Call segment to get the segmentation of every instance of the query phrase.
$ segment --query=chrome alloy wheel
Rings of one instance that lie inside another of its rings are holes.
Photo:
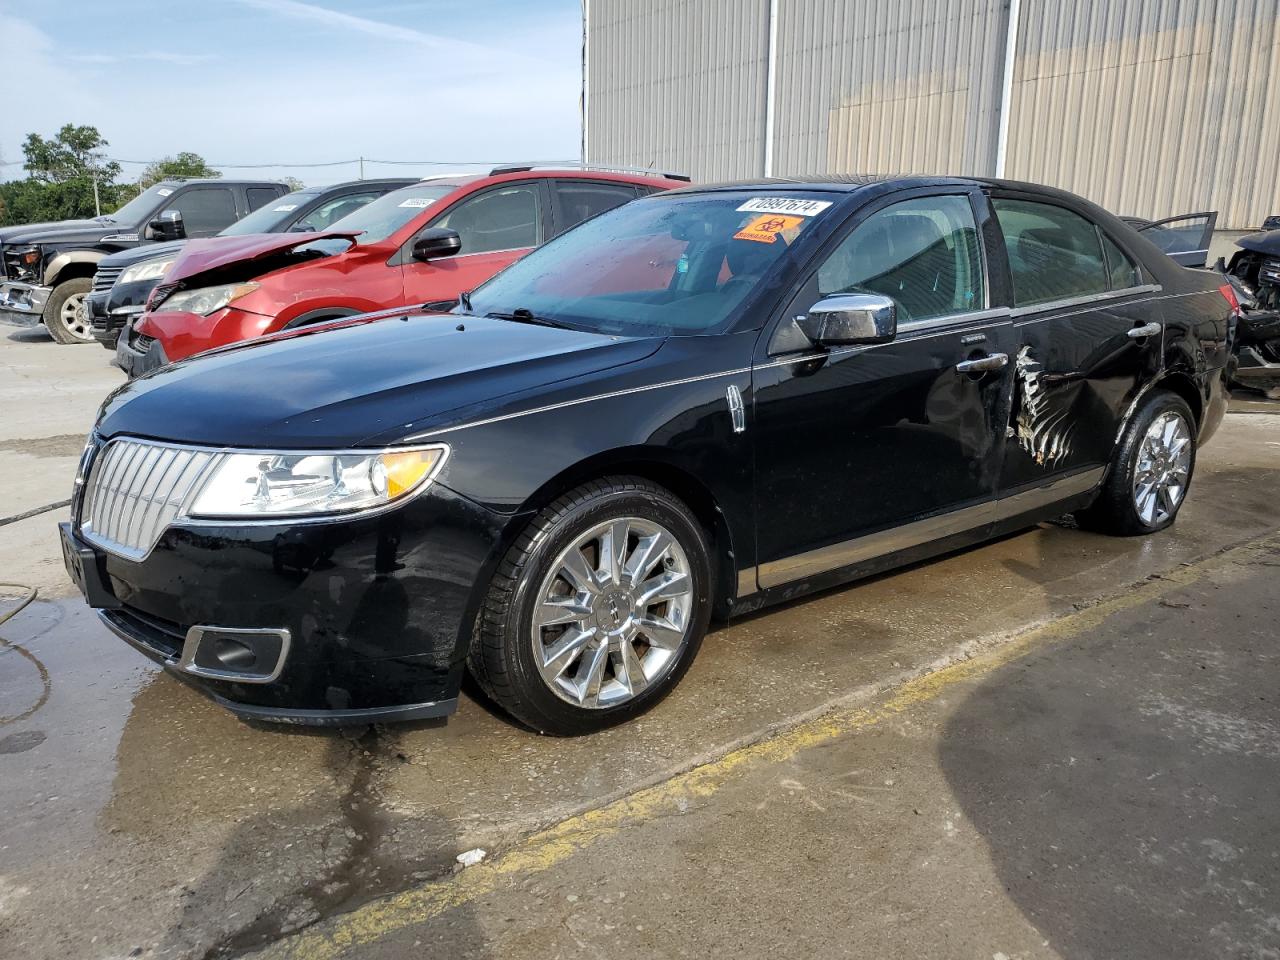
[[[686,643],[693,604],[693,583],[687,554],[669,531],[654,521],[626,516],[601,523],[584,533],[557,557],[541,585],[532,617],[533,658],[545,683],[560,698],[578,707],[601,709],[624,703],[658,682],[675,666]]]
[[[68,296],[59,309],[59,318],[64,328],[78,340],[93,340],[92,330],[87,311],[86,294],[81,293]]]
[[[1171,410],[1159,415],[1151,424],[1142,440],[1136,464],[1133,488],[1134,503],[1139,517],[1148,525],[1155,525],[1165,522],[1176,511],[1186,492],[1191,462],[1192,442],[1189,425],[1181,414]]]

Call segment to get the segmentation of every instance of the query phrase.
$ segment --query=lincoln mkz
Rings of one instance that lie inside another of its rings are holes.
[[[68,568],[105,623],[124,640],[245,718],[335,724],[445,715],[455,708],[464,671],[502,708],[537,731],[583,733],[633,717],[669,693],[691,664],[712,618],[761,607],[1073,513],[1083,526],[1118,535],[1152,534],[1174,522],[1192,481],[1197,450],[1216,430],[1227,406],[1224,382],[1237,305],[1222,276],[1182,268],[1118,218],[1070,194],[1024,184],[967,178],[826,178],[694,187],[637,199],[566,232],[463,297],[453,312],[385,311],[212,352],[128,383],[105,401],[85,451],[63,540]]]

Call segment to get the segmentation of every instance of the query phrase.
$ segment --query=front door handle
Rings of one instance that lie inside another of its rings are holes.
[[[1127,333],[1128,338],[1137,339],[1158,335],[1162,329],[1162,325],[1156,322],[1152,322],[1144,325],[1132,328]]]
[[[969,360],[958,363],[955,368],[958,372],[966,374],[975,373],[983,373],[1003,369],[1009,362],[1008,355],[1003,353],[994,353],[983,357]]]

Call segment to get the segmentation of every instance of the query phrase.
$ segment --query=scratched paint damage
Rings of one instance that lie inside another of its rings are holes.
[[[1023,346],[1017,356],[1015,366],[1019,401],[1015,419],[1015,430],[1020,447],[1041,466],[1050,467],[1071,453],[1071,439],[1076,427],[1076,421],[1071,417],[1069,407],[1065,406],[1045,381],[1043,366],[1033,355],[1031,346]]]

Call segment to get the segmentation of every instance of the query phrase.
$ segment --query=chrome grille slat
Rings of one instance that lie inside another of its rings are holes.
[[[99,292],[110,289],[115,283],[123,271],[124,267],[99,267],[93,276],[92,291]]]
[[[81,510],[81,533],[89,541],[107,551],[129,559],[139,559],[148,553],[171,523],[179,517],[219,459],[219,455],[211,451],[119,437],[109,443],[91,472]]]
[[[145,454],[147,447],[135,444],[125,455],[118,471],[115,484],[108,488],[109,498],[109,511],[106,515],[106,535],[113,541],[120,542],[119,529],[128,501],[124,488],[125,481],[131,477],[134,466]]]

